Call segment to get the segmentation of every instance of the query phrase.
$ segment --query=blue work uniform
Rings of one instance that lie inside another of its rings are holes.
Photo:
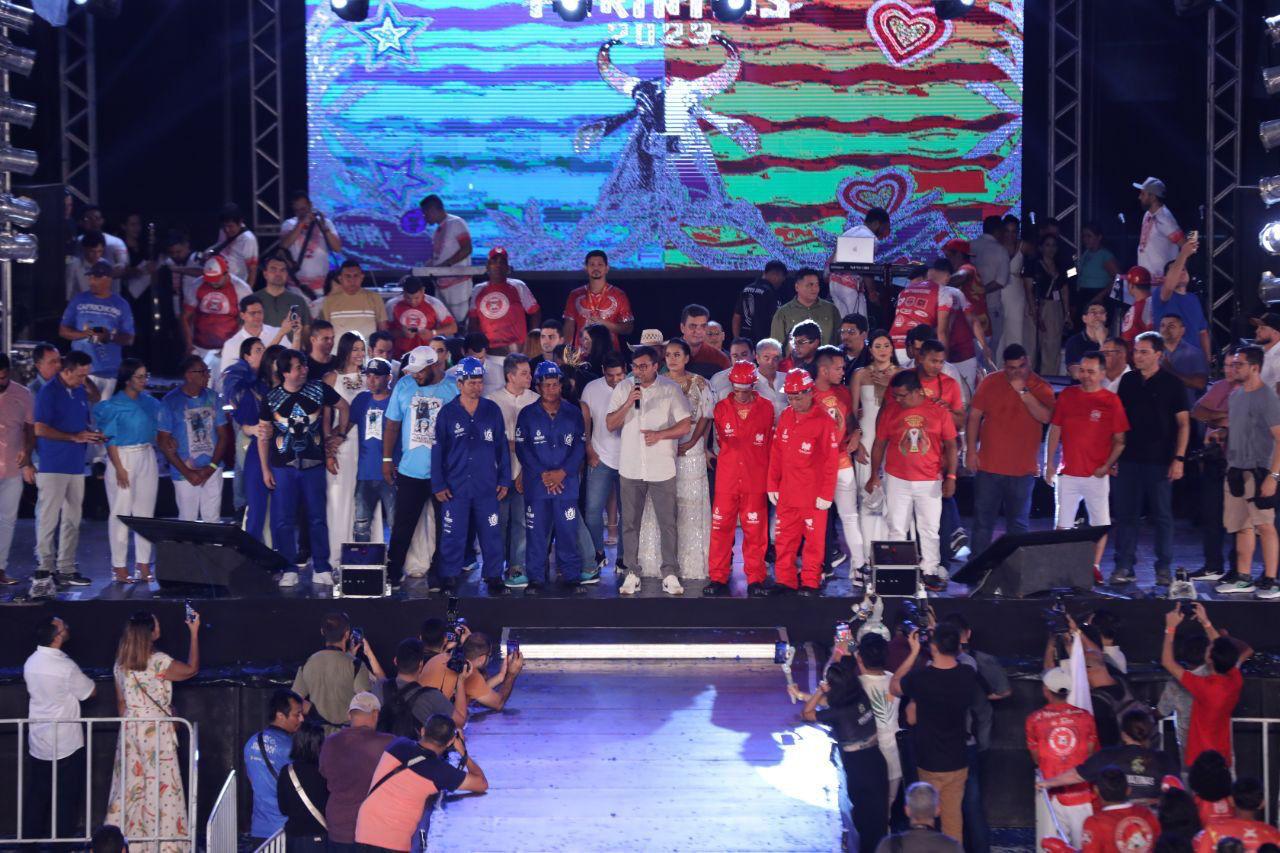
[[[474,414],[467,411],[459,397],[441,407],[435,422],[435,439],[431,449],[431,488],[436,493],[448,489],[452,497],[442,503],[442,527],[440,541],[440,573],[443,579],[461,575],[472,532],[476,534],[481,546],[484,579],[502,578],[504,550],[499,519],[498,486],[512,487],[511,462],[501,410],[493,401],[480,398]]]
[[[578,505],[581,468],[585,452],[585,425],[580,409],[564,400],[553,418],[539,401],[526,406],[517,417],[515,435],[516,453],[521,464],[526,505],[526,572],[531,582],[545,583],[547,572],[547,542],[554,532],[557,565],[564,581],[576,584],[582,572],[583,560],[578,547]],[[541,474],[555,470],[564,470],[563,490],[557,495],[550,494],[542,483]]]

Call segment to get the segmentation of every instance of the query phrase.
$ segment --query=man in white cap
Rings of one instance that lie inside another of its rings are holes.
[[[1072,682],[1071,671],[1063,665],[1046,670],[1042,675],[1043,693],[1047,704],[1029,715],[1025,724],[1026,743],[1041,778],[1050,779],[1081,764],[1099,748],[1096,725],[1091,713],[1068,703]],[[1066,842],[1074,847],[1081,848],[1084,821],[1093,813],[1091,789],[1088,783],[1082,782],[1049,789],[1047,797],[1036,792],[1036,842],[1055,835],[1054,820],[1067,834]]]
[[[1154,177],[1148,177],[1144,182],[1132,184],[1133,188],[1139,190],[1138,200],[1145,212],[1142,223],[1137,253],[1138,265],[1147,269],[1154,279],[1163,277],[1168,264],[1178,256],[1178,248],[1185,239],[1181,229],[1172,213],[1165,204],[1166,188],[1164,182]]]
[[[404,564],[418,521],[431,499],[431,451],[435,441],[435,421],[442,407],[459,394],[457,382],[442,381],[443,365],[439,363],[435,349],[430,346],[418,346],[410,352],[402,377],[394,387],[384,420],[383,477],[396,486],[396,507],[388,558],[388,579],[393,587],[398,586],[402,577]],[[399,463],[393,465],[397,443],[400,448]]]
[[[374,771],[383,753],[394,737],[391,733],[378,731],[377,727],[381,703],[375,694],[366,691],[355,694],[349,704],[348,718],[350,725],[327,737],[320,751],[319,768],[328,785],[329,796],[324,810],[330,845],[344,849],[354,849],[355,826],[359,808],[369,789]]]

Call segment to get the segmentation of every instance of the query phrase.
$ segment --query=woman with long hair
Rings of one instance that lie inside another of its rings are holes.
[[[850,380],[851,399],[858,413],[861,436],[860,445],[855,452],[855,479],[858,488],[860,529],[865,543],[887,539],[888,530],[883,511],[884,506],[883,491],[877,489],[878,495],[868,495],[864,487],[871,477],[870,454],[875,438],[876,421],[891,379],[900,370],[890,333],[882,328],[869,332],[866,345],[871,357],[870,363],[854,372]],[[864,568],[859,566],[851,569],[851,577],[855,577]]]
[[[595,377],[603,376],[603,368],[602,364],[605,356],[614,351],[611,334],[605,327],[597,323],[593,323],[583,327],[578,337],[577,347],[578,347],[577,361],[585,367]]]
[[[683,339],[673,338],[665,344],[666,378],[680,386],[691,409],[690,431],[677,443],[676,476],[677,526],[677,549],[680,578],[698,579],[707,577],[710,527],[710,504],[706,452],[706,436],[713,415],[714,399],[707,380],[686,370],[691,358],[691,348]],[[657,578],[661,573],[657,523],[652,507],[647,506],[644,512],[638,545],[638,555],[643,575]],[[683,589],[673,575],[663,580],[663,590],[669,594],[683,594]]]
[[[327,485],[326,501],[330,554],[334,561],[339,557],[342,543],[352,541],[354,522],[354,498],[357,475],[359,447],[358,436],[342,435],[342,442],[336,454],[337,473],[326,473]],[[336,349],[335,370],[326,374],[323,381],[333,387],[348,404],[365,388],[363,369],[367,350],[364,339],[359,333],[350,331],[341,335]],[[340,435],[335,428],[331,434]]]
[[[319,767],[320,752],[325,739],[325,731],[322,725],[313,721],[304,721],[292,738],[289,763],[282,768],[277,780],[277,800],[281,814],[287,819],[284,828],[287,853],[325,853],[329,848],[327,838],[327,825],[322,820],[328,800],[328,784]]]
[[[152,544],[138,533],[133,536],[137,577],[131,576],[128,567],[129,530],[119,516],[153,517],[158,485],[156,446],[161,406],[156,398],[147,393],[146,387],[150,377],[146,366],[137,358],[125,358],[118,368],[115,394],[93,408],[94,422],[106,438],[107,468],[104,479],[109,507],[108,529],[114,582],[125,584],[139,580],[149,582]]]
[[[118,716],[140,721],[122,723],[105,822],[120,827],[127,837],[161,837],[175,840],[145,845],[131,844],[131,849],[163,853],[180,853],[191,850],[190,845],[177,840],[188,834],[187,805],[179,763],[177,736],[173,724],[158,718],[172,717],[172,684],[192,678],[199,671],[199,613],[187,623],[190,635],[188,661],[178,661],[155,647],[161,635],[158,619],[148,611],[138,611],[129,618],[119,644],[114,669]]]
[[[1068,302],[1067,281],[1063,264],[1058,254],[1059,245],[1057,235],[1043,234],[1036,243],[1036,255],[1028,260],[1023,271],[1023,277],[1030,289],[1034,302],[1033,321],[1038,343],[1027,348],[1030,353],[1038,353],[1037,372],[1043,376],[1059,375],[1064,324],[1069,323],[1072,316]]]

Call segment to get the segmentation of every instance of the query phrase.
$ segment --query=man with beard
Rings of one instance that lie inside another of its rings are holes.
[[[634,327],[634,318],[627,294],[621,289],[608,283],[609,264],[607,255],[603,250],[595,249],[587,253],[584,263],[588,283],[575,289],[569,294],[563,314],[564,319],[563,332],[564,340],[571,342],[576,340],[575,334],[592,323],[602,325],[610,332],[614,349],[620,348],[620,336],[630,335]]]

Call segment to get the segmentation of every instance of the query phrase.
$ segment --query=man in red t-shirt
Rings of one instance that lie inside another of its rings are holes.
[[[1094,526],[1110,526],[1109,499],[1109,475],[1123,449],[1129,424],[1119,397],[1100,386],[1105,367],[1105,356],[1094,350],[1083,355],[1079,370],[1080,385],[1067,387],[1059,394],[1050,423],[1046,445],[1044,481],[1056,490],[1056,529],[1072,529],[1081,501],[1085,504],[1090,524]],[[1095,580],[1102,580],[1099,567],[1107,538],[1104,534],[1098,540],[1095,550],[1094,568]],[[1063,447],[1061,465],[1056,461],[1059,444]]]
[[[1055,667],[1043,673],[1043,693],[1048,704],[1029,715],[1025,723],[1026,743],[1041,778],[1051,779],[1059,774],[1076,768],[1099,748],[1096,726],[1092,714],[1068,703],[1067,699],[1071,686],[1071,673],[1063,667]],[[1048,802],[1042,793],[1036,791],[1036,842],[1055,834],[1054,817],[1067,834],[1067,840],[1074,848],[1081,845],[1085,820],[1093,813],[1091,792],[1088,783],[1079,783],[1053,789],[1048,792]]]
[[[1280,844],[1280,831],[1259,819],[1264,807],[1264,789],[1259,779],[1244,776],[1232,784],[1232,799],[1234,806],[1234,814],[1230,816],[1212,817],[1203,822],[1204,829],[1194,837],[1195,853],[1216,853],[1218,842],[1226,838],[1235,838],[1243,842],[1245,853],[1255,853],[1264,844]]]
[[[487,375],[502,376],[503,362],[507,354],[521,351],[531,329],[538,329],[540,322],[540,307],[527,285],[519,279],[509,278],[510,266],[506,248],[496,247],[489,252],[487,267],[488,280],[475,288],[471,296],[468,327],[469,332],[482,332],[489,343],[485,357]]]
[[[190,351],[205,358],[216,376],[221,372],[218,363],[223,345],[239,330],[239,301],[253,292],[248,284],[228,271],[228,265],[222,256],[214,255],[205,262],[202,281],[184,295],[183,330],[186,334],[186,343]]]
[[[1145,807],[1128,802],[1128,782],[1124,771],[1111,765],[1102,771],[1095,786],[1104,805],[1102,810],[1089,817],[1084,824],[1082,853],[1146,853],[1154,848],[1155,841],[1160,833],[1160,824],[1155,814]]]
[[[890,333],[898,360],[904,363],[909,357],[907,335],[912,329],[922,325],[929,326],[945,337],[939,338],[945,343],[946,320],[951,309],[950,301],[941,299],[941,292],[949,277],[949,271],[931,270],[922,264],[911,270],[909,283],[898,295]]]
[[[595,324],[602,325],[610,332],[614,349],[619,349],[621,336],[630,335],[634,327],[634,318],[627,294],[621,289],[608,283],[607,279],[609,267],[607,254],[603,250],[595,249],[587,253],[584,263],[588,284],[574,289],[568,296],[563,314],[564,328],[564,338],[575,347],[579,344],[575,335],[588,325]]]
[[[1244,680],[1239,665],[1254,653],[1248,644],[1219,634],[1210,621],[1202,604],[1195,603],[1196,618],[1211,641],[1205,656],[1210,671],[1204,675],[1197,675],[1184,669],[1175,658],[1173,650],[1174,633],[1183,620],[1179,607],[1167,614],[1161,662],[1164,667],[1192,696],[1190,723],[1183,759],[1184,766],[1190,766],[1203,751],[1214,750],[1221,754],[1229,766],[1232,762],[1231,715],[1238,701]]]
[[[815,358],[817,373],[814,389],[815,404],[826,411],[835,420],[840,447],[835,502],[836,513],[829,513],[828,543],[824,572],[830,576],[836,567],[848,556],[850,567],[850,580],[856,584],[861,584],[860,572],[866,561],[859,523],[855,477],[851,453],[861,440],[861,431],[852,417],[852,399],[848,387],[843,384],[844,370],[844,355],[837,346],[825,345],[818,348]],[[847,554],[840,550],[835,531],[837,516],[843,533]]]
[[[457,334],[458,325],[448,308],[443,302],[425,292],[425,284],[420,277],[409,275],[401,281],[402,295],[391,299],[385,308],[389,321],[387,331],[393,336],[393,354],[397,359],[416,347],[430,344],[431,339],[439,335],[451,336]]]
[[[731,366],[728,356],[722,351],[707,342],[707,327],[710,320],[709,309],[699,304],[689,304],[682,311],[680,325],[681,336],[690,347],[691,353],[688,370],[709,380],[714,374]]]
[[[1133,301],[1123,317],[1121,328],[1121,336],[1132,348],[1135,338],[1140,334],[1154,329],[1151,298],[1152,280],[1150,272],[1145,267],[1135,266],[1126,273],[1127,289]]]
[[[890,380],[889,393],[894,405],[883,409],[878,419],[871,461],[871,476],[865,487],[869,495],[880,483],[880,472],[883,467],[886,504],[885,514],[890,540],[905,541],[913,512],[920,551],[922,572],[927,578],[946,580],[940,562],[939,529],[943,498],[954,496],[957,462],[957,432],[954,420],[945,407],[927,402],[919,375],[914,371],[901,371]]]
[[[1010,344],[1003,352],[1003,370],[985,377],[971,401],[966,430],[966,465],[975,472],[974,489],[974,515],[971,544],[973,555],[980,555],[991,542],[995,519],[1003,512],[1006,533],[1028,532],[1031,495],[1038,468],[1038,457],[1044,425],[1051,420],[1055,401],[1053,388],[1030,369],[1027,352],[1021,344]]]
[[[747,595],[754,597],[767,595],[765,558],[768,542],[768,509],[765,496],[773,431],[774,409],[772,403],[755,392],[758,374],[754,364],[744,361],[734,365],[728,373],[733,392],[714,407],[714,427],[719,450],[716,469],[709,552],[709,581],[702,591],[703,596],[728,596],[735,528],[740,524],[743,530],[743,569],[748,581]]]

